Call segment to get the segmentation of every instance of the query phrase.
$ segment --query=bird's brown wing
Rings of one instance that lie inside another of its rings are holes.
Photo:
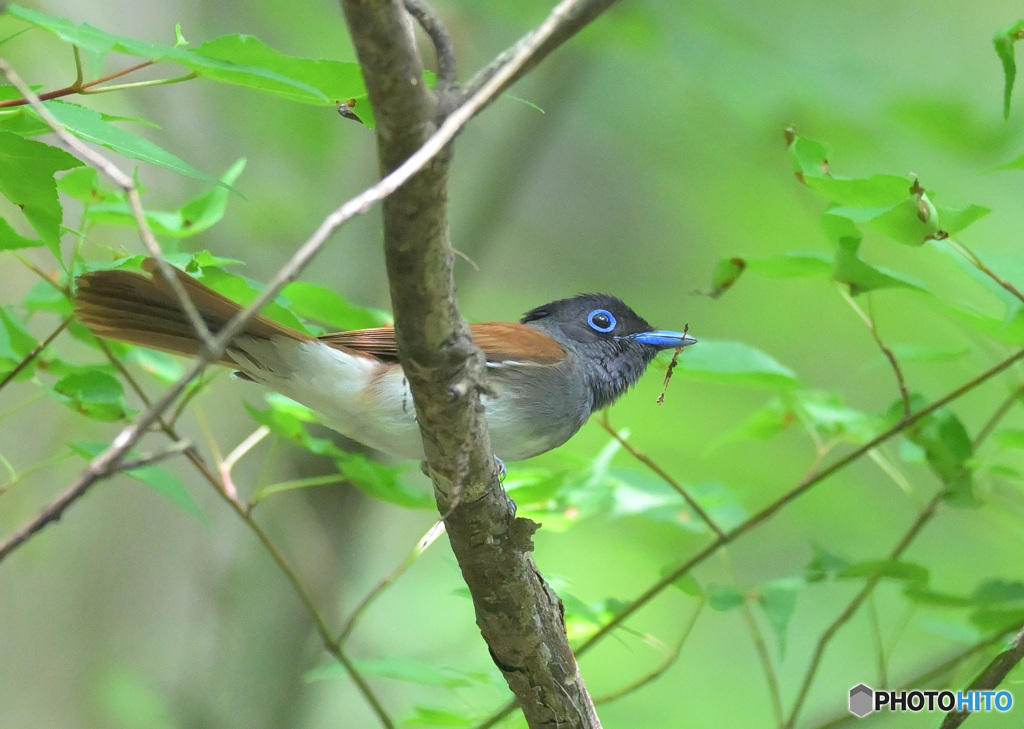
[[[483,350],[489,362],[530,361],[546,364],[556,363],[564,357],[564,350],[553,339],[531,327],[519,324],[499,322],[476,323],[470,326],[474,343]],[[362,353],[386,361],[398,361],[397,346],[393,327],[379,327],[375,328],[333,333],[319,337],[321,341],[333,347]]]

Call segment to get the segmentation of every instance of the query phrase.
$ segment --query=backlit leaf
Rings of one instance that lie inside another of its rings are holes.
[[[676,376],[702,381],[715,382],[723,384],[775,389],[785,389],[799,386],[799,381],[794,373],[765,353],[741,342],[713,341],[702,339],[699,345],[687,349],[679,359],[675,372]]]

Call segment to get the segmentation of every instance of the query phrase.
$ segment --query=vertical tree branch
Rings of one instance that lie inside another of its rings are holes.
[[[561,601],[543,580],[531,557],[534,522],[515,518],[514,507],[498,483],[479,395],[487,390],[486,365],[454,303],[453,254],[448,238],[447,179],[452,150],[446,148],[383,202],[384,245],[400,357],[411,389],[422,434],[429,473],[452,547],[473,597],[477,620],[494,660],[513,690],[530,726],[597,727],[601,726],[566,640]],[[450,100],[436,96],[425,87],[407,13],[400,0],[341,0],[377,119],[378,156],[382,175],[387,175],[418,150],[442,121]],[[609,1],[565,0],[546,22],[505,55],[473,89],[502,88],[601,11]],[[417,18],[427,17],[418,6]]]

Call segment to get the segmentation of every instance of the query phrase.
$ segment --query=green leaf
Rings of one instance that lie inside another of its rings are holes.
[[[174,211],[163,211],[145,210],[145,217],[156,235],[179,238],[190,237],[204,232],[220,221],[225,213],[230,189],[245,167],[245,159],[237,161],[220,179],[219,184]],[[137,224],[129,206],[124,200],[93,205],[88,208],[88,217],[92,222],[122,225],[133,227]],[[206,263],[202,265],[223,265],[223,263]]]
[[[729,289],[738,279],[746,267],[746,263],[743,258],[733,257],[732,258],[722,259],[717,264],[712,276],[712,287],[707,293],[709,297],[717,299]]]
[[[784,659],[788,626],[795,612],[799,595],[804,586],[804,581],[797,579],[792,578],[775,581],[764,585],[759,590],[758,602],[775,633],[778,640],[780,659]]]
[[[202,44],[193,51],[194,56],[225,64],[200,69],[204,76],[218,80],[268,91],[301,102],[319,104],[336,104],[354,97],[365,97],[366,91],[358,63],[329,60],[316,60],[292,57],[270,48],[252,35],[232,35],[218,38]],[[274,79],[250,73],[238,73],[231,70],[235,65],[249,69],[261,69],[292,83],[288,84],[269,83]]]
[[[143,370],[157,379],[168,384],[175,382],[184,374],[184,369],[177,359],[166,353],[142,347],[131,347],[125,357],[126,361],[134,363]]]
[[[113,52],[159,61],[163,60],[178,63],[207,78],[222,82],[255,88],[306,103],[328,105],[349,97],[365,94],[357,64],[291,58],[266,47],[257,40],[248,36],[226,36],[209,42],[193,50],[181,46],[151,43],[109,33],[84,23],[79,26],[63,18],[53,17],[15,5],[9,5],[6,12],[10,15],[53,33],[68,43],[101,56]],[[347,93],[331,97],[305,80],[287,77],[288,72],[311,76],[333,90],[343,90]],[[239,63],[237,58],[222,58],[232,52],[247,59],[251,65]],[[176,37],[181,40],[180,29],[176,29]]]
[[[1004,119],[1009,119],[1012,93],[1015,80],[1016,70],[1014,51],[1014,43],[1024,36],[1024,19],[1001,29],[994,34],[993,41],[995,50],[1003,66],[1004,78],[1003,111]]]
[[[38,344],[37,340],[24,326],[21,320],[10,306],[1,306],[0,311],[0,365],[0,377],[14,370],[35,348]],[[19,380],[26,379],[32,376],[35,362],[24,368],[18,376]]]
[[[763,352],[743,343],[723,341],[719,342],[702,339],[699,346],[688,348],[679,359],[674,374],[690,379],[732,385],[776,389],[785,389],[799,386],[799,381],[793,372]]]
[[[704,592],[697,581],[695,577],[688,573],[684,573],[671,582],[672,585],[686,594],[692,597],[702,597]],[[660,575],[664,576],[677,570],[678,565],[674,564],[661,569]]]
[[[848,442],[865,443],[877,435],[881,428],[880,418],[869,416],[842,403],[838,395],[812,390],[801,390],[792,393],[792,398],[803,420],[817,431],[823,440],[838,438]]]
[[[1024,582],[1017,580],[992,579],[981,583],[972,594],[972,599],[978,603],[989,605],[1006,602],[1024,602]]]
[[[207,521],[205,514],[191,496],[179,478],[160,466],[151,464],[123,471],[121,472],[145,484],[168,499],[173,503],[199,518],[203,521]],[[109,447],[109,443],[87,442],[76,442],[68,445],[72,450],[88,460],[94,459]],[[126,461],[141,457],[133,450],[126,455]]]
[[[716,584],[712,584],[708,586],[709,606],[716,611],[726,611],[740,607],[745,603],[746,597],[746,592],[736,586],[730,585],[725,586]]]
[[[957,416],[947,409],[939,409],[906,429],[903,434],[908,440],[923,449],[928,465],[945,486],[945,502],[957,506],[977,506],[981,503],[974,493],[973,467],[970,462],[973,456],[973,447],[967,431]],[[889,419],[894,422],[903,416],[903,403],[898,401],[890,410]],[[920,405],[924,400],[918,397],[915,401]]]
[[[490,682],[487,674],[463,671],[404,657],[390,657],[378,659],[358,659],[352,661],[360,675],[395,679],[420,685],[453,689],[477,685]],[[334,660],[310,670],[303,677],[307,683],[347,677],[348,673],[344,666]]]
[[[464,712],[460,713],[444,709],[418,705],[413,708],[413,713],[403,719],[402,726],[429,727],[438,727],[454,729],[478,725],[479,720],[471,715]]]
[[[335,464],[339,472],[347,479],[373,497],[405,508],[416,509],[432,509],[436,506],[433,495],[426,486],[420,487],[409,483],[402,476],[409,470],[408,466],[391,466],[375,461],[361,454],[347,453],[335,459]]]
[[[747,266],[750,271],[766,277],[786,279],[791,278],[811,278],[830,279],[832,274],[833,266],[829,258],[826,254],[818,252],[804,252],[795,251],[764,259],[747,259]]]
[[[912,602],[933,607],[955,609],[975,606],[975,601],[968,597],[934,591],[921,586],[910,586],[904,590],[904,596]]]
[[[43,246],[44,242],[40,239],[34,239],[25,237],[16,232],[6,220],[0,217],[0,251],[30,248]]]
[[[217,179],[197,169],[178,157],[146,139],[125,130],[105,120],[101,114],[85,107],[57,100],[44,102],[55,118],[65,126],[73,134],[81,139],[107,148],[123,156],[165,168],[184,176],[211,182],[218,182]]]
[[[850,564],[845,558],[831,552],[817,544],[812,544],[814,556],[805,569],[805,580],[809,583],[818,582],[835,577]]]
[[[859,257],[859,248],[863,238],[863,234],[854,222],[848,217],[832,214],[834,209],[823,214],[821,221],[822,227],[827,236],[835,245],[834,267],[832,275],[835,280],[850,286],[851,294],[855,296],[861,293],[883,288],[902,287],[916,289],[924,289],[922,284],[902,274],[869,265]]]
[[[126,404],[122,385],[118,379],[101,370],[85,368],[61,378],[52,389],[67,406],[93,419],[104,421],[117,421],[127,419],[133,411]]]
[[[1024,608],[1016,608],[1012,609],[984,609],[974,612],[970,617],[971,623],[987,633],[999,632],[1018,628],[1024,621]]]
[[[841,579],[856,579],[878,577],[900,581],[922,586],[927,584],[929,580],[929,572],[927,568],[916,563],[888,560],[874,560],[854,563],[838,571],[837,577]]]
[[[80,161],[63,150],[4,131],[0,131],[0,192],[22,211],[28,221],[59,260],[60,228],[63,218],[63,212],[58,199],[55,172],[83,165]]]
[[[311,453],[332,458],[339,475],[376,498],[407,508],[433,508],[435,504],[431,493],[426,489],[408,483],[402,476],[410,469],[406,465],[393,466],[373,461],[361,454],[349,453],[337,446],[332,440],[311,435],[306,428],[306,423],[319,422],[319,417],[309,409],[282,396],[271,393],[265,397],[271,409],[259,410],[247,404],[246,409],[256,421],[266,426],[275,435]],[[267,492],[259,494],[259,499],[280,490]]]
[[[290,303],[290,309],[301,317],[323,323],[338,330],[349,330],[375,327],[390,323],[390,317],[386,312],[353,306],[337,293],[325,287],[305,282],[293,282],[284,287],[281,293],[282,297]]]
[[[229,273],[221,268],[219,264],[202,266],[200,279],[205,284],[226,297],[243,305],[250,303],[258,296],[261,290],[260,285],[241,276]],[[262,315],[303,332],[307,331],[301,320],[290,311],[275,301],[271,301],[260,310]]]
[[[58,189],[65,194],[89,205],[100,203],[116,202],[123,200],[123,195],[119,192],[104,188],[99,181],[98,171],[94,168],[89,166],[83,166],[69,171],[58,179],[57,184]]]
[[[993,440],[1002,448],[1024,449],[1024,429],[1008,429],[999,430],[993,434]]]
[[[738,425],[728,431],[714,441],[708,449],[714,449],[729,443],[747,440],[767,440],[787,429],[795,422],[795,415],[792,405],[781,398],[776,397],[759,409]]]

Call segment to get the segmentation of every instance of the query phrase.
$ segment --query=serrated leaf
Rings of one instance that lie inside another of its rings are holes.
[[[329,105],[335,101],[320,90],[301,80],[290,78],[275,70],[278,60],[290,58],[270,49],[266,55],[259,58],[269,66],[247,65],[217,57],[218,52],[233,44],[244,48],[246,36],[228,36],[208,42],[207,52],[202,51],[203,46],[193,50],[179,45],[167,45],[142,41],[109,33],[84,23],[77,26],[66,19],[51,16],[11,4],[5,11],[10,15],[53,33],[68,43],[102,56],[110,52],[117,52],[132,56],[178,63],[205,77],[222,82],[255,88],[306,103]],[[347,81],[352,71],[344,67],[357,65],[338,62],[323,62],[338,65],[325,68],[322,73],[326,76],[332,68]],[[348,96],[359,96],[361,86],[344,86],[353,90]],[[297,62],[308,59],[289,59]],[[176,34],[180,41],[180,29]]]
[[[97,112],[82,106],[61,101],[53,100],[45,103],[51,114],[73,134],[83,140],[102,146],[123,156],[165,168],[184,176],[209,182],[219,182],[216,178],[202,172],[170,152],[147,140],[107,121]]]
[[[0,192],[15,205],[19,207],[29,223],[59,260],[60,228],[63,218],[63,212],[58,197],[55,176],[56,172],[81,166],[82,162],[63,150],[4,131],[0,131]]]
[[[177,210],[169,211],[145,210],[145,217],[156,235],[180,238],[190,237],[204,232],[221,220],[226,210],[229,190],[244,169],[245,159],[236,161],[219,179],[220,184],[191,200]],[[136,221],[127,202],[117,201],[103,204],[96,204],[88,207],[88,218],[95,223],[114,224],[135,227]],[[222,263],[205,262],[202,266],[225,265]]]
[[[780,658],[784,660],[788,626],[795,612],[799,595],[804,586],[804,581],[793,578],[780,580],[765,584],[759,589],[758,602],[775,633],[778,642]]]
[[[178,477],[158,465],[152,464],[130,469],[120,472],[145,484],[165,497],[178,506],[198,517],[203,521],[207,521],[205,514],[191,496]],[[102,443],[81,441],[68,445],[72,450],[88,460],[94,459],[109,447],[109,443]],[[126,461],[141,457],[133,450],[126,455]]]
[[[365,97],[366,91],[359,65],[353,62],[308,59],[289,56],[267,46],[252,35],[229,35],[206,42],[194,49],[193,53],[197,56],[231,65],[226,68],[216,67],[203,70],[204,76],[241,85],[267,90],[304,103],[333,104],[355,97]],[[290,86],[267,88],[267,80],[259,76],[231,74],[230,66],[239,66],[262,69],[293,82]]]
[[[711,341],[702,339],[700,346],[687,349],[679,359],[675,372],[676,376],[697,380],[732,385],[774,389],[786,389],[799,386],[799,381],[793,372],[762,351],[742,343],[725,341]]]
[[[124,400],[124,390],[119,380],[106,372],[98,369],[83,368],[62,378],[54,385],[53,390],[67,406],[93,419],[104,421],[117,421],[127,419],[133,412]]]
[[[373,460],[361,454],[346,453],[334,461],[339,472],[348,480],[373,497],[405,508],[416,509],[433,509],[436,505],[432,493],[425,487],[418,487],[407,482],[402,476],[409,470],[407,466],[390,466]]]
[[[1001,29],[994,34],[993,41],[994,47],[1003,67],[1004,77],[1003,111],[1004,119],[1009,119],[1011,100],[1016,74],[1016,68],[1014,52],[1014,43],[1024,35],[1024,19]]]
[[[292,311],[304,318],[320,322],[341,331],[376,327],[390,323],[390,317],[386,312],[354,306],[337,293],[325,287],[306,282],[293,282],[284,287],[281,293],[282,297],[289,302]]]

